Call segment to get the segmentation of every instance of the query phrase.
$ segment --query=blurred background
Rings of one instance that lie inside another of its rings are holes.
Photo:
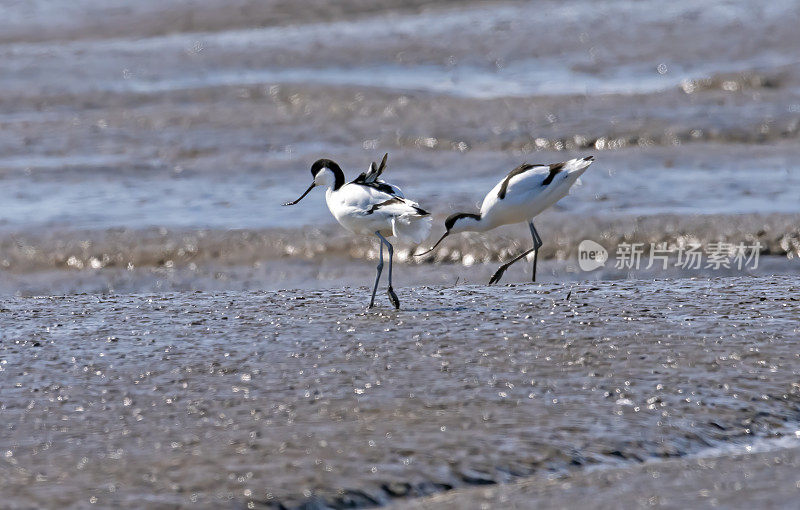
[[[548,163],[590,153],[597,158],[579,188],[536,222],[545,242],[539,263],[542,280],[653,276],[610,267],[586,274],[577,268],[576,249],[582,239],[596,240],[613,252],[618,242],[760,242],[762,262],[751,274],[798,272],[800,207],[800,55],[800,5],[795,1],[580,0],[517,2],[254,0],[0,0],[0,293],[143,292],[167,290],[361,286],[372,276],[377,246],[371,239],[353,239],[330,217],[320,190],[292,209],[279,207],[308,187],[311,163],[321,156],[337,160],[351,179],[388,151],[387,178],[437,216],[433,236],[442,233],[441,219],[455,211],[472,211],[495,182],[521,162]],[[397,257],[409,265],[397,273],[397,285],[486,281],[499,261],[530,245],[525,226],[451,239],[435,255],[416,262],[402,246]],[[525,281],[531,267],[520,264],[506,274],[509,281]],[[711,273],[670,268],[665,276],[694,276]]]

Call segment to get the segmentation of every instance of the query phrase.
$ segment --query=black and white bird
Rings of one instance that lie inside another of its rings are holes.
[[[431,249],[417,255],[424,255],[432,251],[449,235],[469,231],[485,232],[503,225],[527,222],[533,239],[533,247],[501,266],[491,278],[489,284],[498,283],[509,266],[534,252],[532,281],[536,282],[536,269],[538,250],[542,245],[541,239],[533,223],[533,218],[568,194],[571,187],[585,171],[593,160],[591,156],[559,163],[544,165],[523,164],[514,169],[485,196],[479,213],[456,213],[446,218],[445,225],[446,231]]]
[[[346,183],[344,175],[338,164],[329,159],[318,159],[311,167],[313,181],[309,188],[296,200],[282,205],[293,205],[299,202],[316,186],[327,186],[326,199],[329,210],[340,224],[352,233],[362,235],[376,235],[379,239],[379,262],[377,266],[377,274],[369,306],[374,306],[375,297],[383,267],[383,246],[387,247],[389,254],[388,287],[387,293],[395,308],[399,308],[400,302],[392,287],[392,278],[393,246],[386,238],[392,236],[418,244],[428,237],[432,222],[430,215],[415,202],[406,199],[400,189],[379,179],[386,166],[387,153],[379,165],[373,162],[368,171],[361,174],[352,182]]]

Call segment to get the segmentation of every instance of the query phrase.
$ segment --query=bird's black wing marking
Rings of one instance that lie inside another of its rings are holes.
[[[388,153],[385,153],[379,166],[374,162],[371,163],[370,168],[367,172],[363,172],[350,183],[372,188],[384,193],[392,195],[396,195],[399,191],[392,186],[384,182],[378,180],[378,178],[385,169],[388,156]]]
[[[546,186],[550,184],[556,175],[562,171],[566,163],[562,162],[561,163],[549,164],[549,174],[542,183],[542,186]]]
[[[498,198],[502,199],[505,197],[510,180],[514,177],[536,166],[542,166],[540,165],[535,165],[524,163],[513,170],[506,176],[502,182],[500,189],[498,193]]]
[[[375,181],[375,173],[377,172],[376,163],[372,162],[368,171],[367,172],[363,172],[352,181],[352,183],[359,184],[368,184]]]
[[[417,206],[402,198],[398,197],[393,197],[393,198],[378,204],[373,205],[367,213],[367,214],[371,214],[380,209],[394,204],[398,204],[403,203],[413,208],[419,215],[424,216],[430,215],[429,213],[423,209]]]
[[[388,153],[385,153],[380,164],[381,165],[378,165],[374,175],[373,182],[374,180],[375,182],[385,169],[388,156]],[[373,165],[374,167],[374,162]]]
[[[369,184],[376,183],[379,177],[385,169],[388,156],[386,152],[379,166],[376,162],[372,162],[368,171],[367,172],[363,172],[355,179],[351,182],[357,184]]]
[[[426,216],[430,214],[429,212],[416,205],[412,205],[416,212],[422,216]]]
[[[379,181],[375,182],[360,182],[354,181],[350,184],[355,184],[366,187],[372,188],[381,192],[391,195],[397,195],[398,190],[391,185],[384,182]]]
[[[367,213],[368,214],[372,214],[377,210],[381,208],[386,207],[393,204],[401,203],[404,201],[398,197],[394,197],[386,201],[373,205]]]

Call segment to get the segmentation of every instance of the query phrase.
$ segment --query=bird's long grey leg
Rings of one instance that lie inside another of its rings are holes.
[[[380,233],[381,232],[376,232],[376,235],[380,238],[382,242],[386,244],[389,254],[389,262],[388,285],[387,293],[392,303],[396,309],[399,309],[400,303],[398,298],[393,289],[392,282],[393,258],[393,248],[392,244],[387,241]]]
[[[499,282],[505,272],[510,266],[528,255],[533,251],[535,255],[534,258],[533,281],[535,281],[535,275],[538,252],[538,248],[542,246],[542,242],[532,222],[529,222],[529,226],[533,240],[533,248],[530,249],[519,255],[510,261],[500,266],[491,278],[489,284],[494,284]]]
[[[368,308],[373,308],[374,304],[375,297],[383,267],[383,241],[379,239],[379,262],[377,266],[377,274],[372,294],[370,303]]]
[[[543,244],[543,243],[532,221],[530,221],[529,226],[531,233],[533,241],[534,251],[534,255],[532,275],[532,282],[536,282],[536,274],[538,254],[538,250]]]
[[[506,263],[501,266],[498,269],[491,278],[489,282],[490,285],[499,282],[502,277],[504,273],[511,265],[525,257],[529,254],[536,250],[532,249],[528,250]]]

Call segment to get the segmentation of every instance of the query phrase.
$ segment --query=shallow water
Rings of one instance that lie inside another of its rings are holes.
[[[710,446],[747,444],[755,439],[793,435],[800,425],[795,369],[800,281],[795,277],[528,285],[494,288],[470,286],[419,288],[404,293],[404,310],[360,313],[366,290],[198,293],[3,299],[2,377],[8,382],[2,403],[7,425],[0,437],[0,488],[8,504],[85,505],[91,499],[102,506],[134,504],[144,496],[151,505],[264,506],[316,504],[368,506],[457,487],[508,481],[540,472],[565,473],[591,466],[622,466],[650,459],[682,457]]]
[[[297,159],[271,163],[282,170],[244,169],[233,178],[226,173],[162,170],[156,161],[124,172],[115,168],[123,159],[101,158],[17,158],[0,159],[0,173],[5,173],[5,185],[0,191],[0,230],[24,230],[27,226],[81,229],[105,229],[116,227],[139,229],[151,227],[224,229],[229,228],[267,229],[293,228],[311,225],[336,225],[326,208],[323,191],[317,191],[290,210],[279,205],[297,196],[310,184],[311,176]],[[592,167],[568,198],[561,200],[555,210],[559,213],[602,217],[670,214],[687,215],[701,214],[798,213],[796,190],[800,188],[800,173],[794,167],[800,149],[786,147],[775,155],[764,149],[753,155],[744,150],[723,168],[710,168],[722,147],[695,151],[693,161],[676,162],[667,151],[654,151],[633,158],[628,154],[610,153]],[[455,210],[476,211],[483,195],[512,164],[511,158],[487,154],[472,172],[473,177],[440,186],[456,164],[460,169],[470,164],[468,158],[435,158],[422,164],[403,154],[390,161],[391,179],[424,206],[442,215]],[[525,160],[542,161],[561,159],[559,154],[525,156]],[[355,177],[357,169],[350,169],[350,177]],[[757,178],[758,192],[752,188]]]
[[[269,278],[242,277],[267,264],[269,274],[294,272],[290,256],[324,264],[346,257],[345,264],[376,256],[372,240],[350,240],[329,215],[320,191],[289,210],[278,205],[295,197],[308,185],[310,162],[324,155],[338,160],[352,178],[385,152],[390,152],[388,177],[437,216],[437,233],[447,213],[475,210],[484,192],[519,162],[549,162],[592,153],[597,159],[579,188],[536,222],[545,239],[541,259],[568,266],[583,238],[601,240],[611,251],[620,240],[763,242],[765,255],[796,256],[800,96],[794,2],[711,3],[698,10],[692,2],[673,2],[667,10],[650,2],[569,2],[448,4],[343,2],[326,17],[314,2],[274,5],[205,3],[201,10],[187,3],[130,2],[111,7],[89,0],[76,3],[8,3],[0,51],[7,71],[0,78],[0,259],[4,292],[48,291],[41,283],[52,279],[54,291],[113,290],[120,277],[90,270],[131,267],[145,272],[127,279],[153,290],[153,271],[187,270],[180,288],[214,289],[201,274],[229,274],[229,288],[276,288]],[[431,260],[469,264],[499,261],[527,245],[525,229],[512,227],[493,235],[454,239]],[[322,271],[288,279],[297,287],[329,286]],[[435,281],[453,281],[460,268],[442,267],[442,278],[426,272]],[[355,276],[341,283],[365,285],[364,276]],[[794,258],[778,272],[796,272]],[[414,262],[405,246],[400,262]],[[562,270],[554,278],[574,279]]]

